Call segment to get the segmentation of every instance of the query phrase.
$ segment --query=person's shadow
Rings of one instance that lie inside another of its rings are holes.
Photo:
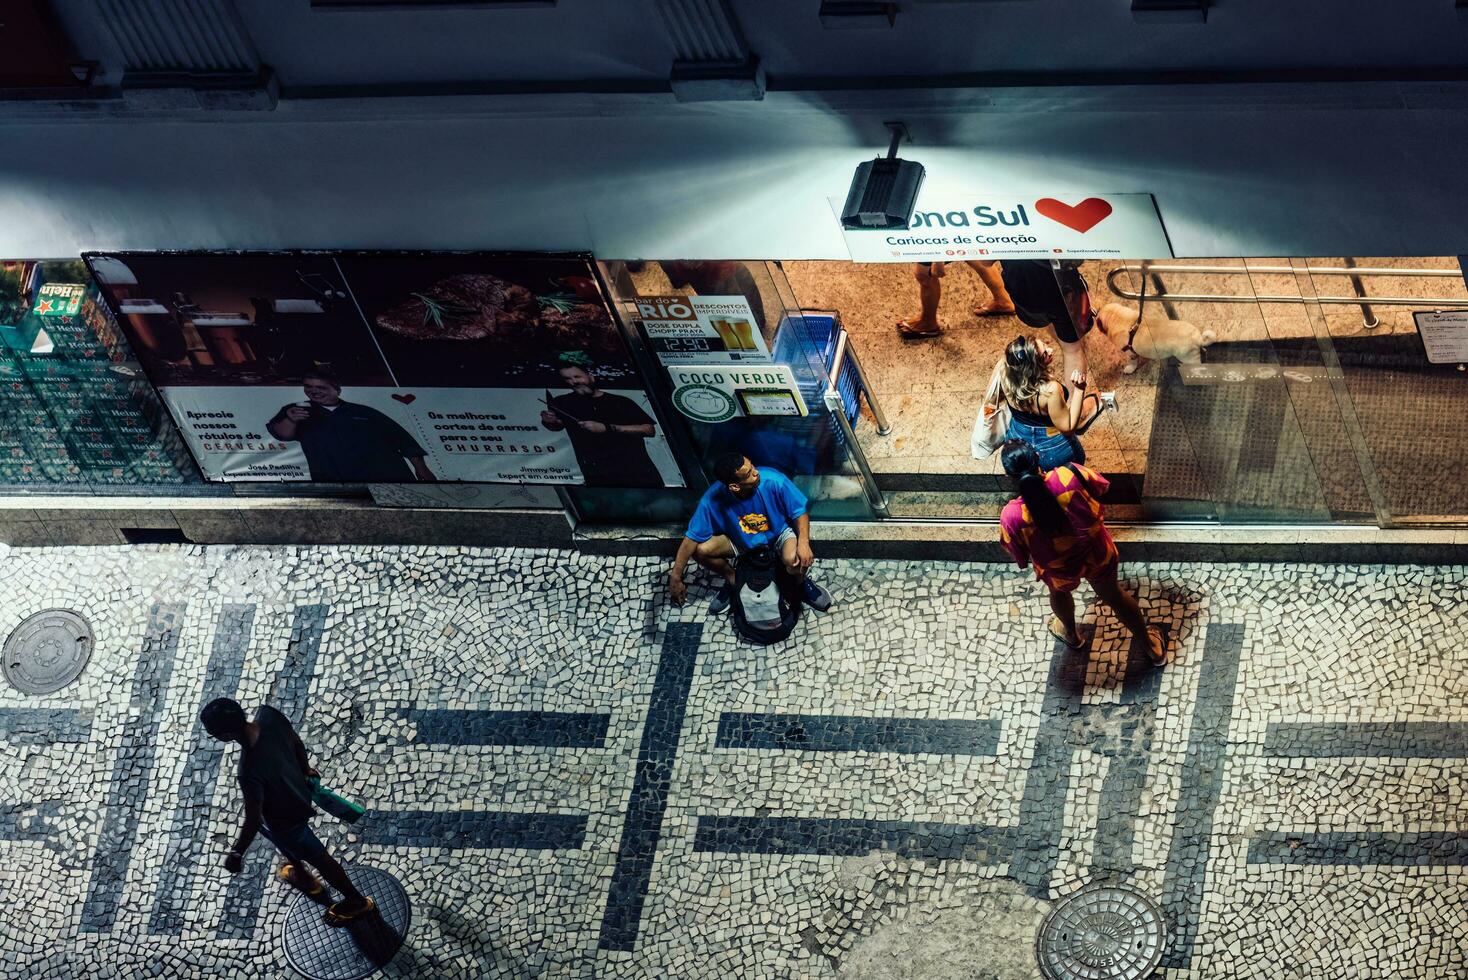
[[[1155,688],[1162,672],[1176,662],[1179,640],[1190,635],[1202,612],[1202,594],[1184,587],[1169,584],[1143,607],[1150,624],[1161,630],[1168,657],[1167,665],[1155,666],[1145,652],[1127,638],[1123,639],[1118,661],[1102,671],[1091,691],[1117,687],[1130,691]],[[1087,679],[1094,671],[1097,654],[1093,639],[1103,623],[1107,624],[1109,633],[1120,628],[1110,607],[1094,602],[1088,605],[1091,621],[1077,623],[1082,636],[1091,636],[1093,641],[1080,651],[1065,649],[1052,666],[1051,684],[1063,700],[1078,702],[1088,692]],[[1060,650],[1063,646],[1057,639],[1056,646]]]

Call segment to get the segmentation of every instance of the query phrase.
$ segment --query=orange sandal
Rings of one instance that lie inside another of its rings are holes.
[[[312,889],[301,889],[290,879],[295,867],[288,863],[281,866],[277,873],[277,877],[282,881],[301,891],[309,897],[318,897],[324,892],[325,888],[321,881],[313,878],[316,886]]]
[[[367,897],[364,904],[360,910],[349,913],[345,913],[337,911],[344,902],[335,903],[326,909],[323,914],[323,918],[327,925],[335,927],[346,926],[376,912],[376,904],[372,898]]]

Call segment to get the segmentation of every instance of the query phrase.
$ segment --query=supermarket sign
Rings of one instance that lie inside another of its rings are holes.
[[[1174,255],[1153,196],[1145,193],[1092,194],[1083,192],[1056,196],[976,195],[949,195],[920,198],[908,229],[842,229],[853,262],[930,262],[956,260],[1165,258]],[[838,218],[845,198],[829,199]]]

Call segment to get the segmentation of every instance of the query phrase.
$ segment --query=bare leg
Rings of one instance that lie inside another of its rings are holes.
[[[728,553],[733,548],[722,542],[716,543],[716,539],[711,539],[694,550],[693,558],[698,564],[719,576],[727,583],[732,584],[735,579],[735,572]]]
[[[918,283],[921,311],[917,318],[903,321],[912,333],[929,333],[940,329],[937,318],[937,314],[941,298],[941,264],[937,264],[940,272],[935,276],[933,269],[934,264],[920,263],[915,266],[914,273]]]
[[[341,865],[327,852],[319,860],[311,862],[317,869],[328,884],[339,892],[352,909],[358,908],[365,903],[365,897],[353,886]]]
[[[1051,588],[1049,592],[1049,600],[1051,608],[1059,622],[1066,636],[1066,642],[1073,646],[1080,646],[1080,640],[1075,621],[1075,605],[1072,593],[1064,592]]]
[[[1064,352],[1065,370],[1065,380],[1068,384],[1072,374],[1078,371],[1084,380],[1088,370],[1088,359],[1084,339],[1073,342],[1061,341],[1057,336],[1057,342]]]
[[[1150,628],[1136,600],[1117,579],[1115,568],[1108,575],[1095,577],[1090,580],[1098,598],[1114,610],[1118,618],[1131,634],[1134,646],[1140,643],[1153,660],[1157,662],[1163,653],[1160,634]]]
[[[1014,311],[1015,306],[1003,282],[999,267],[996,261],[969,261],[969,265],[979,276],[991,294],[991,299],[987,304],[975,309],[975,313],[980,316],[1003,312],[1009,313]]]
[[[806,573],[798,568],[797,559],[797,540],[793,537],[785,541],[781,551],[781,558],[788,572],[797,578],[803,578]]]
[[[1101,417],[1105,409],[1101,404],[1099,395],[1093,393],[1085,396],[1083,400],[1083,416],[1086,410],[1086,404],[1094,400],[1095,406],[1090,415],[1084,418],[1077,428],[1071,431],[1077,436],[1082,435]]]

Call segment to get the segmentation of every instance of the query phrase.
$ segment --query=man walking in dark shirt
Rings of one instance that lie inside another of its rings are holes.
[[[547,409],[541,412],[541,422],[549,431],[567,431],[586,486],[639,487],[663,487],[663,479],[648,454],[645,440],[656,436],[656,423],[633,399],[600,390],[593,374],[583,366],[567,364],[558,371],[573,392],[548,399]]]
[[[332,376],[311,371],[302,378],[306,402],[285,404],[265,426],[276,439],[299,442],[313,481],[355,483],[430,482],[436,479],[425,463],[426,451],[393,419],[372,407],[342,400],[341,386]]]
[[[344,869],[330,854],[308,824],[315,813],[309,779],[320,775],[310,766],[304,747],[287,718],[273,707],[260,706],[253,722],[247,721],[242,707],[232,699],[217,698],[204,707],[199,718],[210,735],[221,741],[235,741],[241,745],[238,777],[244,804],[244,821],[239,836],[223,862],[232,875],[242,871],[243,856],[258,831],[266,836],[286,860],[276,876],[313,897],[322,896],[325,886],[303,865],[312,864],[344,898],[326,909],[325,920],[333,926],[345,925],[372,912],[376,904],[353,887]]]

